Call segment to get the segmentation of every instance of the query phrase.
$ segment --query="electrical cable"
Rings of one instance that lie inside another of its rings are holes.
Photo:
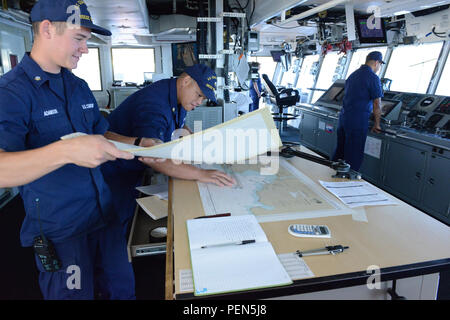
[[[432,28],[432,33],[436,36],[440,38],[447,38],[447,36],[445,32],[435,32],[435,27]]]
[[[251,14],[249,20],[251,22],[255,9],[256,5],[256,1],[255,3],[256,0],[253,0],[253,6]]]

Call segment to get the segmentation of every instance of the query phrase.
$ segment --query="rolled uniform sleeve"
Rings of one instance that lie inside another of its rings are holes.
[[[5,88],[0,88],[0,149],[10,152],[21,151],[25,150],[26,146],[25,147],[26,136],[28,133],[29,129],[28,125],[30,117],[29,107],[16,95],[12,92]]]

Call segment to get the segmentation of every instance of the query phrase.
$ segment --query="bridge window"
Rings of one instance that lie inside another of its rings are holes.
[[[311,102],[312,103],[316,102],[318,98],[320,98],[327,89],[333,84],[336,79],[334,79],[335,72],[339,56],[337,52],[329,52],[324,58],[320,71],[318,79],[315,88],[321,89],[323,90],[318,90],[314,91],[313,96]]]
[[[121,80],[124,82],[130,82],[138,84],[138,85],[144,83],[144,72],[155,72],[156,68],[155,63],[155,57],[154,48],[112,48],[112,57],[114,80]]]
[[[426,93],[427,89],[438,59],[440,52],[442,48],[443,42],[436,42],[417,45],[404,45],[394,48],[386,71],[385,78],[392,79],[392,84],[389,90],[396,91],[409,92]]]
[[[284,72],[283,75],[281,83],[282,86],[291,88],[295,86],[296,76],[298,72],[299,64],[301,59],[295,59],[292,64],[288,71]]]
[[[262,74],[267,74],[269,80],[272,80],[275,71],[276,65],[278,63],[274,62],[274,61],[272,57],[262,56],[250,56],[248,60],[250,62],[257,62],[260,64],[260,68],[259,73],[262,80]]]
[[[100,68],[99,48],[89,48],[89,52],[87,54],[83,54],[80,60],[79,60],[77,68],[71,71],[76,75],[88,83],[89,87],[92,91],[102,91],[102,86]]]
[[[446,63],[439,81],[435,94],[439,95],[443,95],[447,96],[450,95],[450,54],[447,58]]]
[[[304,57],[302,65],[299,74],[296,87],[301,91],[301,102],[304,103],[308,102],[308,99],[311,92],[310,88],[314,85],[314,81],[317,73],[317,64],[319,60],[320,55],[308,55]]]
[[[372,51],[378,51],[382,53],[383,59],[385,59],[387,48],[388,47],[377,47],[375,48],[361,48],[356,50],[352,55],[351,61],[347,72],[346,78],[347,78],[355,71],[360,68],[361,65],[365,64],[365,61],[368,54]],[[380,71],[376,74],[380,75],[381,68]]]

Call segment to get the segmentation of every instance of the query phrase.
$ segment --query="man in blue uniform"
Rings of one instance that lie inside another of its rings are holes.
[[[161,80],[140,90],[129,97],[108,116],[111,130],[122,135],[155,138],[165,142],[171,141],[172,134],[176,129],[187,128],[184,124],[186,113],[202,103],[205,98],[216,102],[214,91],[216,86],[216,75],[210,68],[200,63],[187,68],[178,78]],[[235,180],[219,170],[203,170],[188,164],[177,164],[169,160],[158,162],[148,158],[144,158],[140,161],[119,161],[106,163],[101,167],[106,180],[114,194],[114,201],[126,234],[128,224],[134,212],[135,200],[138,195],[135,187],[140,185],[143,173],[147,165],[160,172],[169,176],[183,179],[194,180],[207,183],[213,183],[220,186],[232,186]],[[139,144],[138,138],[135,144]]]
[[[19,65],[0,79],[0,187],[19,186],[26,212],[20,235],[22,246],[34,246],[41,290],[45,299],[93,299],[95,290],[112,299],[134,299],[134,277],[132,268],[127,258],[126,246],[117,217],[112,210],[111,193],[103,178],[99,165],[107,160],[132,159],[134,155],[119,150],[103,136],[108,128],[108,123],[100,114],[96,101],[86,82],[73,75],[70,70],[76,68],[81,55],[88,52],[86,41],[91,37],[91,32],[107,35],[112,35],[109,31],[93,24],[85,3],[81,0],[39,0],[33,8],[30,17],[33,24],[35,39],[31,52],[25,55]],[[60,137],[75,132],[85,132],[85,136],[64,140]],[[136,138],[113,135],[124,143]]]
[[[381,117],[380,101],[383,94],[381,83],[379,77],[375,74],[380,70],[381,64],[384,64],[381,53],[377,51],[373,51],[368,54],[366,58],[366,63],[348,77],[345,84],[345,94],[343,102],[343,107],[340,113],[339,122],[337,133],[337,147],[334,155],[333,160],[343,159],[349,164],[353,170],[358,171],[363,161],[365,142],[367,137],[370,113],[374,113],[374,124],[371,132],[380,132],[380,115]]]

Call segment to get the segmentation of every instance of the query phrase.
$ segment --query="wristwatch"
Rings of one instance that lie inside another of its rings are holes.
[[[139,146],[142,139],[142,137],[139,137],[135,139],[134,144],[135,146]]]

